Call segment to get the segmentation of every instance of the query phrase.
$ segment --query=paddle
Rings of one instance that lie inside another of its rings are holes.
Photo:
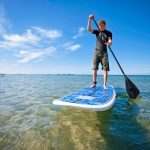
[[[110,46],[108,46],[108,47],[110,51],[117,63],[120,69],[124,76],[125,80],[126,90],[129,96],[134,99],[138,96],[140,92],[138,88],[136,86],[127,76],[124,72],[122,68],[115,55]],[[99,28],[97,23],[93,17],[93,20],[96,25],[98,29],[102,34],[103,38],[106,40],[105,36],[103,34]]]

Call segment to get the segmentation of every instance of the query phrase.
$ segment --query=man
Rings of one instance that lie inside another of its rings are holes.
[[[100,20],[98,23],[98,24],[100,31],[99,30],[95,30],[91,28],[91,22],[94,17],[95,16],[91,15],[89,17],[87,28],[88,31],[96,35],[96,46],[93,59],[93,84],[91,86],[92,88],[96,87],[97,81],[97,72],[99,64],[100,62],[101,64],[104,76],[104,84],[103,86],[105,90],[107,89],[106,82],[107,84],[107,79],[109,68],[109,64],[107,50],[107,46],[110,46],[112,43],[112,33],[110,31],[106,30],[106,22],[104,20]],[[102,35],[103,33],[103,37]]]

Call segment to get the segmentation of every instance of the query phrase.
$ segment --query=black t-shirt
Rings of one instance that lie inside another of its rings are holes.
[[[94,29],[93,34],[96,34],[96,49],[97,49],[101,51],[107,51],[107,47],[105,43],[104,45],[104,43],[108,42],[108,38],[112,39],[112,33],[110,31],[106,30],[104,30],[100,32],[99,30],[95,30]],[[105,38],[103,38],[104,35]],[[102,35],[103,33],[103,37]]]

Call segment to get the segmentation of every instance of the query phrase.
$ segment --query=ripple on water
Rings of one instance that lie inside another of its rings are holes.
[[[150,97],[148,87],[150,82],[150,78],[132,77],[139,86],[141,91],[141,96],[134,101],[129,98],[126,93],[122,76],[109,76],[109,82],[113,85],[116,90],[117,94],[116,102],[112,109],[102,112],[97,112],[68,107],[56,106],[52,105],[52,101],[80,88],[88,86],[91,82],[92,76],[83,76],[37,75],[10,75],[0,81],[1,84],[0,91],[2,91],[0,95],[0,149],[18,150],[22,149],[33,150],[43,149],[47,150],[52,149],[70,149],[91,150],[108,149],[115,150],[120,148],[129,149],[148,149],[148,142],[150,143],[150,127],[149,123],[150,104],[149,99]],[[98,76],[98,81],[102,82],[102,76]]]

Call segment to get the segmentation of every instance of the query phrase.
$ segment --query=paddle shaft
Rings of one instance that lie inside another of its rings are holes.
[[[117,63],[121,71],[125,77],[126,77],[126,76],[122,68],[115,55],[110,46],[108,46],[109,49]],[[102,34],[102,37],[106,40],[105,36],[103,34],[99,28],[97,23],[93,17],[93,20],[99,30]]]

